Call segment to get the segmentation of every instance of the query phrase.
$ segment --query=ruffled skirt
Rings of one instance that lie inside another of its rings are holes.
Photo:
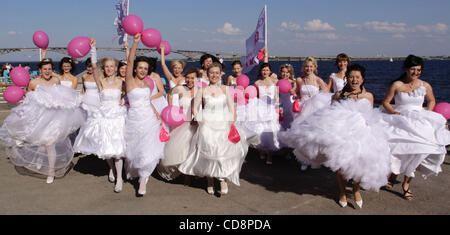
[[[82,125],[84,118],[83,111],[78,107],[82,99],[77,92],[72,89],[58,85],[47,87],[39,87],[34,91],[28,93],[22,104],[12,109],[10,115],[6,118],[0,131],[0,142],[9,147],[14,156],[11,156],[11,161],[18,166],[25,167],[33,171],[43,174],[49,174],[49,169],[55,171],[56,176],[62,176],[67,169],[73,157],[73,150],[68,136]]]
[[[251,132],[243,130],[236,124],[236,128],[241,138],[239,142],[235,144],[228,140],[228,136],[230,129],[231,123],[226,121],[208,121],[204,122],[199,122],[199,126],[192,138],[190,151],[187,158],[178,168],[179,171],[185,174],[198,176],[202,177],[206,176],[208,177],[223,178],[239,186],[239,176],[243,162],[247,153],[249,142],[253,141],[257,142],[258,140],[257,135],[252,136]]]
[[[409,177],[414,177],[417,170],[425,179],[431,175],[436,175],[442,171],[441,166],[447,152],[445,146],[450,144],[450,131],[446,129],[446,121],[441,114],[426,110],[400,110],[401,115],[394,115],[384,114],[384,120],[389,124],[388,135],[388,140],[391,150],[392,156],[392,163],[391,167],[394,174],[404,174]]]
[[[338,171],[348,180],[352,179],[357,182],[360,182],[362,187],[368,190],[378,191],[379,188],[387,184],[387,179],[390,173],[390,164],[391,156],[385,131],[387,127],[382,122],[382,114],[377,110],[373,109],[369,101],[364,99],[356,102],[351,100],[336,102],[328,108],[321,109],[312,114],[300,124],[292,127],[286,132],[280,133],[280,138],[291,147],[295,149],[294,152],[298,161],[304,164],[313,164],[317,165],[321,164],[332,169],[334,171]]]
[[[101,105],[97,112],[92,112],[80,130],[74,144],[74,151],[82,153],[87,155],[92,154],[96,155],[101,159],[119,158],[124,156],[125,152],[125,142],[124,133],[126,114],[126,107],[113,103],[108,103]]]

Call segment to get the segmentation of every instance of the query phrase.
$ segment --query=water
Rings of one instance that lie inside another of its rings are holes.
[[[358,63],[366,68],[366,78],[365,85],[367,90],[373,94],[376,100],[382,100],[388,89],[391,82],[400,76],[403,71],[402,68],[403,61],[393,61],[395,62],[376,60],[369,61],[352,61],[352,63]],[[450,60],[425,60],[421,79],[427,82],[433,87],[433,91],[437,102],[450,102]],[[333,61],[318,61],[318,76],[322,78],[327,83],[329,76],[332,72],[337,72],[337,69]],[[279,69],[282,64],[290,63],[294,66],[295,77],[299,77],[301,74],[300,70],[302,61],[270,61],[273,71],[280,75]],[[258,67],[255,67],[248,75],[251,84],[255,83],[258,72]],[[231,61],[225,61],[226,68],[223,71],[228,75],[232,74]],[[83,72],[85,70],[84,61],[80,61],[77,66],[76,74]],[[186,68],[193,67],[200,68],[200,62],[188,62]],[[28,62],[32,70],[37,70],[37,62]],[[164,77],[160,64],[157,64],[157,73]],[[14,67],[20,63],[23,65],[26,62],[10,62]],[[56,69],[58,67],[57,63],[54,64]],[[166,64],[170,64],[169,60]],[[5,62],[0,62],[1,65]]]

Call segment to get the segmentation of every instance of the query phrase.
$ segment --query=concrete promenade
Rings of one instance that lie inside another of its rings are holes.
[[[273,165],[269,166],[259,159],[256,150],[250,150],[241,172],[240,186],[229,184],[229,194],[224,196],[212,196],[207,194],[205,189],[206,179],[193,180],[191,186],[184,186],[182,177],[172,182],[163,181],[155,172],[148,182],[147,193],[144,197],[136,197],[137,182],[125,182],[122,193],[113,193],[114,184],[108,182],[108,168],[106,163],[93,156],[76,155],[73,161],[73,167],[64,178],[58,179],[52,184],[45,184],[45,177],[38,177],[25,174],[23,169],[16,169],[7,159],[4,147],[0,147],[0,214],[140,214],[163,215],[209,214],[218,215],[228,214],[239,215],[320,215],[324,214],[341,215],[380,214],[398,215],[409,214],[421,215],[438,214],[450,214],[450,160],[448,154],[442,168],[443,172],[426,180],[418,175],[412,182],[413,201],[408,201],[402,198],[401,183],[396,184],[393,190],[382,189],[379,193],[368,191],[361,191],[364,203],[362,209],[357,208],[351,192],[351,185],[347,186],[349,207],[341,208],[337,203],[338,190],[336,174],[325,168],[301,172],[295,160],[286,160],[284,156],[274,156]],[[13,105],[0,103],[0,118],[1,124]]]

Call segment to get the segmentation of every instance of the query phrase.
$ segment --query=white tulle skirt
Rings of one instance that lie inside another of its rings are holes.
[[[160,121],[156,117],[149,105],[148,106],[134,107],[130,107],[126,120],[125,129],[126,150],[125,152],[127,164],[127,178],[134,178],[139,177],[140,182],[152,174],[160,160],[164,155],[164,147],[165,143],[160,141],[159,136],[161,129]],[[164,128],[168,131],[167,127]]]
[[[373,108],[368,100],[363,99],[356,102],[352,100],[347,100],[339,102],[334,102],[329,108],[325,108],[317,111],[312,114],[300,124],[292,127],[288,131],[280,133],[280,138],[291,147],[295,149],[294,152],[298,161],[304,164],[321,164],[341,173],[345,179],[360,182],[364,189],[376,191],[387,183],[387,179],[390,173],[390,164],[391,156],[387,140],[387,136],[385,131],[387,127],[382,121],[382,113]]]
[[[28,92],[22,104],[12,109],[10,115],[6,118],[0,131],[0,141],[11,149],[14,154],[11,157],[11,161],[18,166],[22,166],[28,169],[45,175],[49,174],[49,169],[55,171],[55,176],[62,176],[67,169],[73,157],[73,150],[68,136],[79,128],[84,120],[84,115],[82,111],[79,107],[81,100],[80,95],[72,89],[59,85],[54,85],[49,87],[41,86],[37,87],[35,91]],[[51,164],[56,164],[53,166],[49,165],[49,158]]]
[[[157,167],[157,171],[161,177],[169,181],[174,179],[181,174],[178,170],[178,166],[186,160],[188,156],[191,145],[192,138],[197,130],[197,126],[193,125],[189,122],[185,122],[185,123],[174,129],[170,132],[170,140],[165,143],[164,150],[164,156],[161,160]]]
[[[101,105],[96,112],[92,107],[90,114],[83,125],[74,143],[74,151],[88,155],[92,154],[96,155],[101,159],[120,158],[125,156],[125,143],[124,132],[126,115],[127,115],[126,107],[114,102],[108,102]]]
[[[243,162],[248,150],[249,142],[258,142],[257,136],[251,132],[241,129],[239,125],[235,125],[238,132],[241,138],[239,142],[235,144],[228,140],[228,136],[232,122],[224,121],[204,121],[199,123],[198,128],[192,138],[190,151],[187,158],[177,169],[184,174],[205,177],[223,178],[239,186],[239,176]],[[224,117],[219,114],[209,114],[205,112],[203,114],[204,120],[215,120],[215,117],[209,117],[210,115]]]
[[[248,103],[245,107],[245,111],[246,115],[244,121],[238,121],[239,126],[243,127],[253,133],[257,133],[259,141],[257,145],[251,145],[252,147],[263,150],[268,151],[276,151],[280,149],[280,144],[278,138],[278,133],[281,127],[279,123],[279,116],[276,109],[275,105],[262,100],[255,98],[251,98],[253,99],[249,99]],[[239,112],[237,112],[237,116],[240,117]]]
[[[299,102],[299,103],[301,107],[301,111],[298,113],[294,113],[294,119],[292,123],[291,122],[291,127],[298,125],[304,121],[306,119],[312,114],[318,110],[330,106],[331,104],[333,93],[328,93],[320,92],[309,99]]]
[[[425,179],[431,175],[436,175],[442,171],[441,166],[447,152],[445,146],[450,144],[450,132],[446,128],[446,121],[441,114],[422,109],[417,110],[395,109],[402,114],[396,115],[384,114],[384,120],[389,124],[388,135],[388,140],[391,150],[392,156],[392,163],[391,167],[394,174],[403,174],[409,177],[414,177],[417,170]]]

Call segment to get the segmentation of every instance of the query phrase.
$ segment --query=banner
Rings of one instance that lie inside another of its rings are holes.
[[[243,70],[242,73],[247,73],[251,71],[255,65],[259,64],[259,60],[256,58],[260,52],[260,50],[267,46],[267,6],[265,6],[259,16],[256,29],[250,37],[246,41],[246,56],[241,57],[241,62],[243,66]]]
[[[127,15],[128,17],[129,9],[129,0],[121,0],[120,2],[115,5],[117,11],[118,17],[115,18],[114,24],[116,27],[119,40],[119,45],[122,45],[127,39],[127,35],[124,30],[122,24],[123,20]]]

